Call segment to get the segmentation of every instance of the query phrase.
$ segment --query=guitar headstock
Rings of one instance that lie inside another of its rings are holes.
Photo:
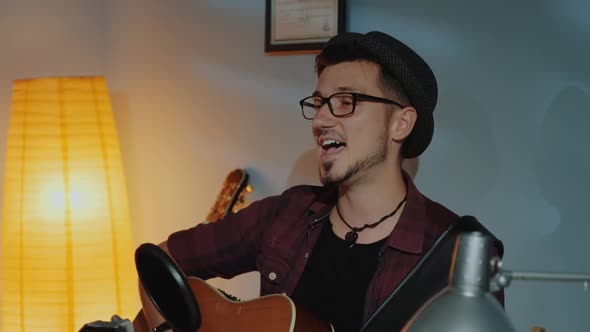
[[[226,178],[214,204],[206,218],[206,221],[216,221],[231,212],[236,212],[246,205],[245,200],[246,194],[252,191],[252,189],[248,182],[249,177],[245,170],[241,169],[236,169],[229,173]]]

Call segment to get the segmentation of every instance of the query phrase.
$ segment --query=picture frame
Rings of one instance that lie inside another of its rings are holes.
[[[345,30],[345,0],[266,0],[265,27],[265,54],[279,54],[318,53],[329,39]]]

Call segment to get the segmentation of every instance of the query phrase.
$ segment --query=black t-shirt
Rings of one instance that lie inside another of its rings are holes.
[[[332,224],[328,220],[324,225],[317,243],[314,248],[299,282],[291,297],[295,303],[309,310],[322,320],[331,322],[337,332],[358,332],[361,327],[365,297],[368,285],[378,265],[378,253],[385,239],[369,244],[356,244],[351,247],[342,239],[336,236],[332,229]]]

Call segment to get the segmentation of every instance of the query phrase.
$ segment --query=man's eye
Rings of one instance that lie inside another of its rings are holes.
[[[348,106],[352,105],[353,104],[353,100],[352,97],[348,96],[338,96],[337,99],[337,103],[341,105]]]

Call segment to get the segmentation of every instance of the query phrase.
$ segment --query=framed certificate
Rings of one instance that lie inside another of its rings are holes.
[[[265,52],[272,54],[291,53],[317,53],[330,38],[345,30],[345,0],[266,0],[265,31]]]

